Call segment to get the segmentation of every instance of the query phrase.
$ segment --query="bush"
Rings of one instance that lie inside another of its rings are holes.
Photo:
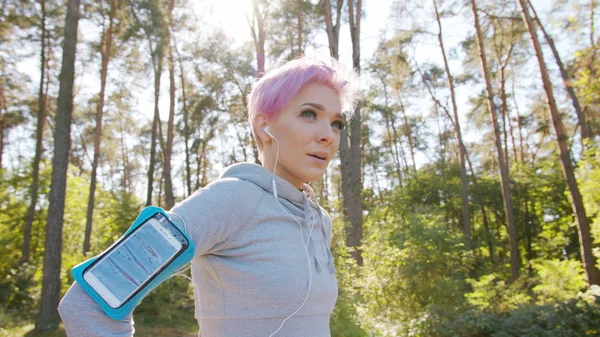
[[[553,304],[541,305],[521,305],[512,310],[500,313],[483,312],[477,309],[473,309],[463,313],[457,317],[451,317],[443,312],[433,313],[427,323],[422,326],[419,336],[446,337],[460,336],[465,337],[507,337],[511,336],[544,337],[589,336],[600,336],[600,306],[597,300],[599,294],[597,288],[594,293],[585,294],[578,298]],[[585,299],[596,298],[595,301],[590,302]]]

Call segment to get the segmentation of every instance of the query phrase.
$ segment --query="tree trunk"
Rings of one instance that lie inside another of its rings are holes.
[[[152,130],[150,154],[150,159],[148,171],[148,179],[146,206],[150,206],[152,203],[152,194],[154,178],[154,167],[156,163],[156,152],[157,140],[158,124],[160,121],[159,107],[160,89],[163,57],[162,46],[158,45],[152,56],[154,65],[154,115],[152,125]],[[163,44],[161,40],[160,44]]]
[[[266,35],[265,24],[265,19],[266,21],[268,11],[267,2],[264,3],[265,8],[262,14],[259,8],[259,0],[252,0],[253,10],[253,20],[250,26],[255,47],[257,60],[257,78],[263,77],[265,70],[265,39]]]
[[[96,116],[96,124],[94,140],[94,153],[92,165],[91,180],[88,201],[85,232],[83,246],[83,254],[85,255],[90,249],[90,242],[93,220],[93,214],[95,203],[95,194],[97,178],[97,169],[99,162],[100,151],[102,131],[102,126],[103,112],[105,97],[105,93],[108,65],[110,61],[112,46],[114,20],[116,12],[116,4],[115,0],[110,0],[109,23],[108,29],[102,34],[100,47],[102,55],[101,57],[100,90],[97,107]]]
[[[511,167],[508,152],[509,152],[508,141],[508,124],[507,120],[508,112],[508,108],[505,91],[505,70],[503,67],[500,72],[500,78],[501,76],[500,83],[500,93],[501,107],[500,111],[502,116],[502,134],[504,154],[504,161],[507,167]]]
[[[595,22],[594,24],[595,11],[596,5],[595,0],[591,0],[590,7],[590,45],[591,49],[590,62],[590,70],[591,78],[594,78],[595,74],[593,70],[593,65],[595,61],[596,51],[596,40],[594,34],[595,36]]]
[[[4,141],[6,121],[7,117],[6,116],[7,111],[6,106],[7,108],[6,100],[4,92],[4,80],[0,84],[0,176],[3,168],[3,163],[2,159],[3,157]]]
[[[547,43],[551,50],[560,71],[561,77],[566,90],[571,100],[577,116],[582,142],[590,137],[590,132],[589,127],[585,120],[585,116],[578,99],[572,86],[570,80],[560,56],[552,38],[547,32],[541,22],[539,17],[536,12],[535,9],[529,0],[527,0],[527,4],[532,11],[535,17],[534,19],[541,30]],[[592,45],[592,50],[594,49]]]
[[[324,0],[323,5],[324,3],[325,16],[326,30],[328,38],[328,43],[330,51],[330,56],[336,59],[339,59],[339,36],[341,17],[341,13],[344,0],[337,0],[336,7],[336,23],[337,24],[333,25],[333,16],[332,16],[330,0]]]
[[[386,126],[387,136],[388,134],[387,141],[388,145],[392,153],[392,157],[396,166],[396,170],[399,186],[403,186],[403,182],[402,169],[399,156],[400,149],[398,147],[398,142],[400,139],[396,133],[395,128],[392,127],[393,118],[390,118],[390,110],[388,95],[388,91],[386,82],[383,76],[377,76],[381,83],[383,88],[384,97],[385,105],[385,109],[381,112],[385,120]]]
[[[69,160],[71,121],[73,106],[73,90],[75,70],[75,62],[78,27],[80,0],[68,0],[64,31],[63,50],[59,92],[57,102],[54,145],[55,147],[52,162],[52,177],[50,191],[45,243],[42,288],[40,302],[40,309],[35,326],[35,331],[51,331],[57,329],[59,321],[57,310],[61,287],[60,275],[61,271],[62,235],[66,192],[67,172]]]
[[[552,85],[545,63],[543,53],[537,36],[537,32],[530,15],[527,5],[526,0],[517,0],[522,13],[523,20],[529,31],[538,62],[544,88],[547,98],[547,102],[556,135],[557,144],[560,152],[560,157],[565,178],[571,195],[573,211],[577,220],[580,245],[582,259],[589,285],[596,284],[600,284],[600,274],[596,266],[596,259],[592,252],[592,242],[589,224],[585,209],[575,176],[573,166],[568,148],[567,139],[561,117],[554,97]]]
[[[515,76],[512,76],[512,95],[516,113],[517,114],[516,118],[518,130],[519,140],[519,157],[521,164],[524,164],[524,152],[523,135],[522,128],[523,128],[519,110],[516,98],[515,81]],[[514,69],[513,67],[513,71],[514,73]]]
[[[123,172],[122,185],[123,191],[126,191],[126,193],[131,194],[131,189],[130,174],[129,157],[127,149],[127,146],[125,142],[125,130],[124,132],[125,127],[123,121],[123,117],[120,120],[120,130],[121,136],[120,134],[121,148],[122,146],[121,152],[124,169]]]
[[[303,0],[298,0],[297,3],[297,9],[298,31],[298,56],[300,56],[304,54],[303,47],[303,10],[302,6]]]
[[[403,103],[401,99],[399,97],[399,102],[404,121],[406,135],[407,135],[411,157],[412,163],[413,171],[416,172],[416,165],[414,149],[414,144],[412,136],[412,131],[407,117],[405,108]],[[394,129],[394,135],[396,132],[393,120],[392,122],[392,126]]]
[[[501,176],[502,193],[504,204],[504,208],[507,224],[507,229],[509,238],[511,269],[511,281],[518,279],[520,268],[520,263],[518,243],[518,238],[514,219],[508,168],[504,160],[504,154],[501,143],[501,139],[498,122],[496,116],[497,109],[493,100],[494,95],[492,89],[490,75],[488,71],[483,36],[480,25],[477,6],[475,0],[471,0],[471,6],[473,12],[481,66],[486,84],[487,97],[490,115],[493,126],[498,160]]]
[[[175,205],[175,199],[173,193],[173,189],[171,169],[171,164],[172,150],[174,135],[174,126],[175,104],[176,96],[175,73],[175,64],[173,55],[174,41],[174,35],[171,30],[173,26],[172,18],[172,14],[174,6],[174,0],[170,0],[168,8],[169,14],[169,37],[167,40],[169,43],[169,60],[169,94],[170,98],[169,107],[169,115],[167,127],[167,136],[166,147],[164,150],[164,160],[163,177],[165,185],[165,196],[166,206],[169,210]]]
[[[445,71],[447,75],[449,88],[451,95],[451,100],[454,116],[454,127],[459,147],[461,185],[462,212],[463,228],[463,233],[465,237],[465,246],[467,250],[470,250],[471,244],[470,236],[471,232],[471,226],[470,211],[468,189],[468,179],[466,171],[464,146],[463,145],[462,134],[459,121],[453,77],[450,71],[446,55],[442,34],[441,20],[437,5],[436,0],[433,0],[437,23],[439,31],[438,35],[437,35],[444,62]]]
[[[190,132],[188,123],[189,115],[187,104],[187,98],[185,88],[185,75],[184,71],[182,58],[178,50],[176,41],[174,38],[174,44],[173,46],[178,56],[178,59],[180,71],[180,77],[182,92],[182,101],[183,119],[184,129],[183,131],[184,135],[185,157],[186,186],[187,190],[187,196],[192,195],[191,172],[190,151],[189,144]]]
[[[362,256],[360,248],[363,230],[362,227],[362,212],[361,193],[362,189],[361,172],[361,148],[360,144],[361,134],[361,122],[360,105],[357,105],[350,123],[350,135],[346,130],[342,130],[340,143],[340,152],[344,214],[350,226],[346,227],[346,244],[351,250],[351,254],[360,267],[362,264]],[[349,0],[348,5],[349,22],[352,45],[352,52],[353,66],[356,71],[360,73],[360,29],[362,6],[362,0],[357,0],[356,9],[356,14],[354,11],[354,0]]]
[[[38,112],[36,134],[36,147],[34,159],[32,166],[32,184],[30,190],[31,200],[27,214],[23,233],[22,254],[20,261],[21,264],[30,261],[30,250],[31,232],[38,198],[39,178],[39,168],[42,155],[44,151],[43,144],[43,136],[45,124],[46,112],[46,99],[44,85],[48,85],[45,78],[48,64],[46,54],[46,42],[47,38],[46,23],[46,0],[40,0],[42,18],[40,23],[41,29],[40,73],[40,82],[38,94]]]
[[[508,107],[506,90],[505,73],[505,67],[503,67],[501,73],[502,71],[502,92],[503,110],[505,111],[506,119],[505,126],[508,125],[512,145],[513,153],[513,160],[516,164],[518,161],[517,149],[513,126],[512,126],[510,113]],[[506,150],[508,150],[508,145],[506,145]],[[509,162],[507,159],[507,163]]]

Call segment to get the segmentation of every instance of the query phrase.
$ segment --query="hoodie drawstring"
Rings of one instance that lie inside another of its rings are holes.
[[[333,274],[337,273],[335,268],[332,254],[327,244],[328,239],[325,231],[324,220],[322,212],[320,208],[321,207],[317,207],[318,218],[321,229],[323,240],[322,240],[324,248],[327,254],[328,260],[328,267],[329,271]],[[308,218],[311,224],[316,220],[308,199],[304,193],[302,193],[304,201],[304,207],[305,219],[308,226]],[[316,251],[314,241],[310,234],[308,244],[310,253],[314,259],[316,271],[320,273],[322,269],[321,265],[316,256]]]

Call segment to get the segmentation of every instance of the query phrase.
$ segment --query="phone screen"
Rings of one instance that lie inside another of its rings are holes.
[[[122,240],[105,253],[85,271],[83,277],[94,290],[113,308],[117,308],[149,282],[188,245],[187,239],[163,214],[158,213],[138,227]]]

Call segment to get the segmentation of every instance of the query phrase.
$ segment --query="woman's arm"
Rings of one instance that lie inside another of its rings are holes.
[[[103,336],[126,337],[133,336],[134,330],[132,314],[123,320],[114,320],[107,316],[96,302],[75,282],[74,282],[59,304],[58,309],[59,314],[63,322],[67,336],[76,336],[99,337]]]
[[[206,254],[216,250],[235,233],[241,228],[255,210],[264,192],[251,183],[230,179],[220,179],[205,187],[175,206],[168,214],[177,213],[172,219],[179,224],[181,218],[186,222],[187,231],[196,247],[195,256]],[[68,336],[132,336],[134,331],[132,314],[123,320],[113,320],[104,313],[100,307],[76,282],[71,287],[60,302],[58,310],[63,322]]]

